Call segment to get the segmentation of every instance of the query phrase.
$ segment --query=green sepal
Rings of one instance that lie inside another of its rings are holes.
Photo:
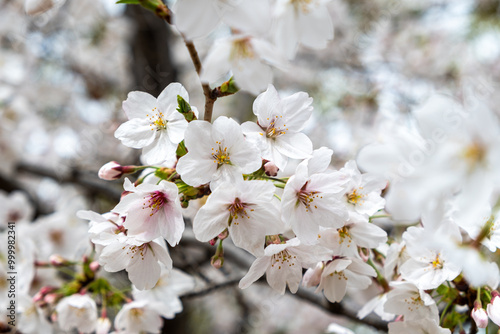
[[[233,77],[232,77],[227,81],[225,82],[220,86],[220,90],[222,93],[233,94],[239,91],[239,89],[236,85],[233,79]]]
[[[184,140],[178,144],[178,146],[176,152],[177,157],[179,158],[187,154],[187,150],[185,146]]]
[[[178,105],[177,111],[183,115],[188,122],[192,121],[197,119],[189,103],[183,99],[184,98],[179,95],[177,95],[177,99]]]
[[[138,0],[120,0],[115,3],[117,4],[140,4],[140,1]]]

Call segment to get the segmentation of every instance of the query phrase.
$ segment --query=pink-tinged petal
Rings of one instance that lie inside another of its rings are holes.
[[[139,91],[133,91],[128,94],[127,98],[122,105],[123,109],[127,116],[129,120],[135,118],[146,119],[149,115],[153,114],[153,109],[157,108],[157,99],[151,95],[147,93]]]
[[[315,49],[321,49],[326,48],[327,42],[333,39],[334,35],[334,30],[332,21],[328,9],[324,6],[319,6],[313,9],[304,15],[299,15],[299,19],[297,25],[300,32],[300,41],[304,46]]]
[[[293,59],[295,56],[297,51],[299,39],[299,28],[296,23],[294,10],[293,6],[286,6],[285,12],[277,19],[276,23],[276,27],[274,37],[275,44],[282,50],[289,59]]]
[[[200,75],[200,81],[205,82],[211,83],[220,79],[226,75],[231,69],[231,64],[229,60],[232,48],[232,40],[218,40],[212,47],[209,52],[207,56],[203,62],[203,67],[202,71]]]
[[[131,282],[135,285],[138,290],[152,289],[156,284],[160,277],[161,269],[156,258],[151,250],[146,245],[143,250],[138,252],[133,255],[127,268],[128,276]]]
[[[269,285],[275,290],[281,294],[285,294],[286,286],[288,284],[290,291],[294,294],[298,289],[299,285],[302,278],[302,268],[299,263],[292,260],[289,262],[282,263],[280,262],[274,262],[271,259],[271,266],[269,266],[266,272],[266,278]]]
[[[125,269],[130,261],[130,257],[127,253],[129,250],[129,245],[122,243],[118,242],[114,242],[106,246],[102,251],[99,257],[99,263],[103,266],[106,271],[111,272],[116,272]]]
[[[243,59],[239,59],[233,64],[232,69],[234,80],[238,86],[243,90],[256,95],[260,93],[272,82],[273,74],[272,70],[269,65],[263,64],[259,58],[244,58]]]
[[[185,132],[188,126],[188,122],[186,120],[183,115],[176,111],[167,119],[167,131],[169,139],[172,143],[177,144],[181,142],[184,138]]]
[[[157,99],[157,102],[159,109],[168,120],[171,114],[175,113],[178,106],[177,95],[181,96],[184,100],[189,101],[189,97],[188,93],[184,87],[180,83],[174,82],[176,83],[170,83],[160,94]]]
[[[302,133],[286,133],[280,136],[275,139],[275,149],[285,156],[295,159],[303,159],[309,157],[313,150],[313,145],[311,141],[308,136]]]
[[[271,257],[265,256],[256,259],[252,264],[247,273],[239,282],[239,288],[243,289],[248,288],[251,284],[259,279],[265,273],[267,268],[271,265]]]
[[[167,135],[166,131],[162,130],[163,131],[159,131],[158,138],[151,144],[147,146],[143,149],[143,159],[146,164],[151,165],[165,164],[169,166],[173,166],[177,160],[176,153],[177,145],[171,142],[168,135]]]
[[[162,263],[168,270],[172,269],[173,265],[172,260],[166,247],[164,239],[158,238],[149,244],[152,248],[155,255],[158,261]]]
[[[164,205],[163,213],[165,218],[160,224],[160,233],[162,237],[164,237],[171,246],[174,247],[178,244],[182,236],[185,226],[182,214],[180,203],[177,197],[174,202],[170,202]]]
[[[321,283],[319,287],[322,287],[325,296],[331,303],[340,302],[346,294],[347,286],[347,281],[343,279],[337,279],[336,274],[332,277],[324,278]]]
[[[274,119],[275,115],[282,115],[283,113],[278,92],[272,84],[269,84],[266,91],[258,95],[253,104],[253,112],[258,118],[259,125],[265,128],[269,126],[272,119]]]
[[[142,148],[152,143],[155,138],[156,134],[156,129],[154,129],[148,119],[134,118],[122,124],[121,124],[115,132],[114,136],[121,141],[123,145],[134,148]]]
[[[221,13],[219,8],[217,7],[216,0],[184,0],[180,1],[177,1],[173,8],[174,14],[174,23],[180,31],[185,35],[187,39],[194,39],[206,36],[216,27],[220,20]]]

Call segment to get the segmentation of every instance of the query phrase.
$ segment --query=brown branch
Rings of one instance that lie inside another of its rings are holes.
[[[117,202],[120,200],[121,195],[121,191],[113,188],[109,182],[103,181],[94,176],[86,175],[77,169],[73,169],[68,173],[58,173],[55,171],[46,167],[31,164],[24,162],[17,163],[17,171],[21,173],[25,173],[42,177],[47,177],[59,182],[60,183],[69,183],[79,185],[88,190],[105,196]],[[97,173],[93,174],[97,176]]]
[[[211,122],[213,111],[213,107],[215,102],[217,98],[212,92],[208,83],[202,83],[203,92],[205,97],[205,105],[204,120],[210,122]],[[193,42],[188,40],[183,36],[184,41],[190,55],[193,64],[198,75],[200,75],[202,70],[202,64],[195,46]]]

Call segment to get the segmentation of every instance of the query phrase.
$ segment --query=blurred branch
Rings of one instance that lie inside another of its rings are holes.
[[[31,164],[24,162],[19,162],[16,167],[19,173],[25,173],[41,177],[48,177],[62,184],[66,183],[75,184],[80,186],[93,193],[99,194],[107,197],[111,200],[118,202],[121,196],[121,191],[112,187],[109,182],[102,181],[95,176],[88,175],[87,173],[83,173],[76,168],[73,168],[69,173],[59,173],[54,170],[49,168]],[[97,173],[93,174],[97,176]]]

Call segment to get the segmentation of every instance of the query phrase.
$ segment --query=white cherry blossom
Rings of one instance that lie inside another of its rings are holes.
[[[182,303],[179,297],[184,294],[193,290],[195,286],[195,282],[193,277],[177,269],[168,270],[166,267],[162,266],[161,271],[161,275],[155,286],[149,290],[138,290],[134,285],[132,292],[135,300],[144,300],[154,304],[162,304],[162,316],[168,319],[174,318],[176,314],[183,311]]]
[[[322,49],[326,47],[329,40],[333,39],[334,35],[334,30],[332,21],[326,5],[331,0],[277,0],[275,12],[275,19],[276,21],[274,34],[275,42],[286,54],[289,59],[294,58],[299,44],[314,49]]]
[[[217,40],[211,48],[203,63],[203,68],[200,78],[203,82],[213,83],[222,78],[231,72],[235,82],[240,89],[244,90],[256,95],[263,91],[272,81],[273,76],[271,65],[281,69],[285,69],[287,65],[287,61],[276,47],[265,40],[249,35],[236,35],[230,37]]]
[[[87,295],[75,294],[64,298],[59,301],[56,307],[57,315],[57,320],[61,329],[68,332],[75,328],[80,332],[86,333],[90,333],[94,331],[97,325],[97,307],[95,301]]]
[[[390,286],[394,288],[387,294],[387,300],[384,307],[385,311],[390,313],[404,316],[405,320],[410,320],[429,319],[437,323],[439,322],[439,314],[437,306],[433,298],[423,290],[417,288],[414,284],[406,282],[392,282]]]
[[[172,261],[169,254],[164,239],[158,238],[150,242],[144,243],[133,238],[129,237],[124,240],[118,237],[114,242],[107,245],[103,248],[99,257],[99,262],[107,272],[116,272],[125,269],[128,273],[128,277],[137,289],[141,290],[153,288],[159,280],[161,273],[160,263],[164,264],[168,269],[172,269]]]
[[[344,191],[344,186],[348,180],[343,173],[337,172],[326,172],[333,152],[325,147],[314,151],[312,158],[306,160],[299,164],[297,168],[294,176],[290,177],[285,187],[282,198],[282,216],[285,223],[290,226],[296,235],[303,243],[310,244],[317,242],[320,226],[335,228],[341,228],[348,218],[348,213],[344,205],[340,199]]]
[[[115,317],[114,324],[117,333],[137,334],[144,333],[160,333],[163,325],[163,321],[162,316],[168,317],[170,314],[168,310],[164,307],[162,303],[155,302],[151,302],[147,300],[137,300],[124,305]]]
[[[262,164],[259,150],[252,144],[245,140],[239,124],[232,119],[222,116],[215,120],[213,124],[205,121],[193,121],[189,124],[186,134],[185,143],[188,153],[179,159],[176,169],[181,176],[182,180],[189,185],[196,187],[210,182],[211,189],[215,189],[221,182],[227,181],[234,182],[238,180],[243,180],[242,175],[254,172],[260,168]]]
[[[327,299],[332,303],[341,301],[344,297],[347,291],[347,288],[366,289],[372,282],[371,277],[376,277],[376,272],[371,266],[356,258],[336,258],[325,265],[321,277],[321,281],[315,293],[322,291]]]
[[[143,158],[146,164],[164,164],[169,166],[173,166],[176,160],[176,152],[177,146],[184,138],[184,133],[188,124],[183,115],[177,111],[178,105],[177,96],[181,96],[185,101],[189,102],[189,97],[187,92],[181,84],[177,83],[171,83],[155,98],[146,92],[134,91],[129,93],[127,99],[123,103],[123,108],[129,120],[121,125],[115,132],[115,137],[119,139],[123,145],[134,148],[143,148]],[[197,114],[196,108],[192,107],[193,111]]]
[[[238,0],[234,1],[220,0],[178,0],[173,8],[174,12],[174,23],[182,34],[188,39],[194,39],[206,36],[211,33],[218,24],[221,21],[233,28],[243,32],[261,34],[267,32],[271,24],[271,12],[269,0]]]
[[[448,328],[444,328],[440,327],[437,323],[427,318],[422,319],[414,320],[409,321],[395,322],[389,323],[389,334],[406,334],[410,333],[419,334],[451,334],[451,332]]]
[[[267,246],[264,252],[264,256],[257,258],[251,266],[247,274],[241,280],[239,284],[240,288],[245,289],[260,278],[265,272],[268,284],[275,290],[284,295],[287,285],[292,293],[297,292],[302,276],[302,268],[308,268],[320,261],[331,259],[332,256],[330,251],[320,246],[301,245],[300,241],[296,238],[287,241],[281,244],[271,244]]]
[[[273,162],[280,170],[284,170],[287,162],[288,158],[297,159],[302,159],[310,157],[313,147],[311,140],[304,134],[299,132],[304,128],[305,124],[309,119],[313,110],[312,104],[312,100],[307,93],[300,92],[284,98],[280,97],[274,86],[269,85],[266,91],[260,94],[253,103],[253,111],[257,118],[257,123],[251,122],[246,122],[241,125],[244,133],[247,138],[255,143],[262,150],[262,158]]]
[[[193,221],[193,230],[197,239],[204,242],[211,240],[227,228],[235,245],[244,249],[257,256],[263,256],[264,250],[265,236],[282,233],[285,227],[281,220],[279,208],[272,202],[276,188],[270,181],[243,181],[235,183],[224,182],[210,195],[206,203],[198,212]]]

